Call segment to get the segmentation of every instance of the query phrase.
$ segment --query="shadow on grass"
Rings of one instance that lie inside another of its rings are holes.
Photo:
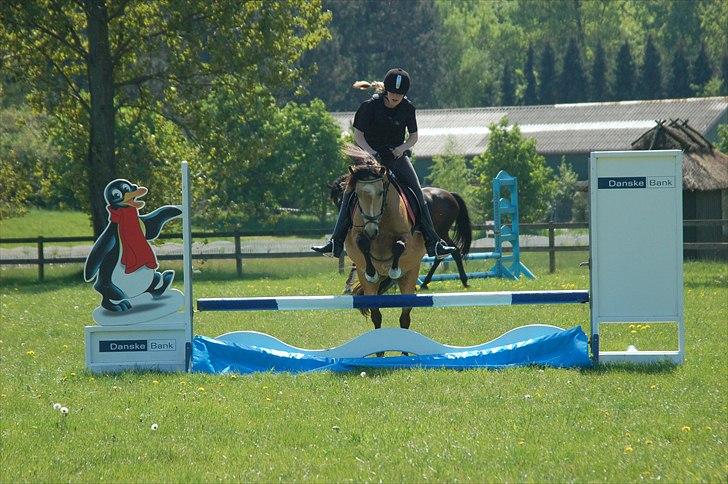
[[[85,284],[83,277],[83,270],[76,270],[53,274],[46,274],[43,281],[39,281],[36,273],[32,274],[15,273],[10,275],[4,274],[0,275],[0,285],[4,288],[17,288],[25,293],[38,294],[57,290],[66,287]]]
[[[678,369],[679,365],[668,362],[658,362],[649,364],[641,363],[615,363],[599,364],[586,368],[579,369],[581,373],[587,375],[598,375],[620,373],[633,373],[649,375],[656,374],[669,374],[674,372]]]

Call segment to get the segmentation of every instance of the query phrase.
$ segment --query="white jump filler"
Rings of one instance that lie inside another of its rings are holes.
[[[682,167],[683,154],[678,150],[658,150],[652,151],[596,152],[591,153],[589,171],[590,203],[590,228],[591,344],[593,356],[599,362],[646,362],[667,361],[681,364],[684,359],[685,336],[683,304]],[[631,347],[629,351],[601,351],[600,328],[607,323],[647,323],[676,323],[678,332],[676,350],[660,351],[643,351]]]

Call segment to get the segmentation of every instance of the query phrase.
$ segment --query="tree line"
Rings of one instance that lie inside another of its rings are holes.
[[[496,2],[473,0],[290,0],[265,2],[226,0],[5,0],[0,3],[0,217],[29,205],[86,209],[97,234],[105,226],[107,215],[101,194],[107,181],[123,176],[149,185],[148,206],[173,201],[179,192],[179,160],[191,161],[201,225],[208,227],[241,227],[254,221],[274,219],[283,207],[297,208],[322,221],[329,208],[327,183],[345,170],[347,160],[340,155],[342,139],[330,112],[355,110],[369,94],[351,89],[353,80],[379,80],[391,66],[402,66],[414,76],[410,96],[418,107],[447,108],[724,94],[728,93],[728,35],[728,2],[717,0],[551,0],[505,0]]]
[[[495,2],[472,0],[366,0],[359,2],[344,0],[325,0],[322,6],[333,14],[329,29],[332,37],[302,56],[301,64],[312,76],[307,95],[322,99],[332,111],[354,110],[367,94],[351,94],[349,87],[355,79],[377,80],[392,66],[400,66],[412,73],[413,81],[410,96],[418,107],[443,108],[541,104],[724,95],[728,94],[728,42],[724,27],[728,24],[728,3],[721,0],[680,0],[658,1],[628,0],[506,0]]]

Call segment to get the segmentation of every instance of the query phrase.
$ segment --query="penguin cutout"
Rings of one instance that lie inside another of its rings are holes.
[[[149,191],[124,179],[117,179],[110,182],[103,191],[109,214],[108,224],[94,245],[85,263],[84,277],[87,282],[95,281],[94,287],[102,296],[101,307],[94,311],[94,318],[98,324],[130,324],[155,319],[178,310],[183,300],[181,293],[177,290],[167,291],[174,278],[174,270],[167,270],[161,273],[157,271],[159,264],[149,241],[156,239],[165,223],[181,216],[182,212],[178,206],[165,205],[144,216],[137,211],[146,205],[140,199]],[[141,313],[131,317],[118,317],[132,312]],[[132,299],[139,307],[132,311]],[[169,295],[175,296],[169,301]]]

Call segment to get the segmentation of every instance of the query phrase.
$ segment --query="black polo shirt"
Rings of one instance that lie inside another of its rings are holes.
[[[368,100],[363,102],[355,114],[353,126],[364,133],[364,137],[369,145],[378,152],[385,153],[390,149],[400,145],[405,141],[405,127],[410,134],[417,132],[417,126],[415,112],[415,107],[406,97],[393,109],[386,107],[384,103],[383,95],[375,94]]]

